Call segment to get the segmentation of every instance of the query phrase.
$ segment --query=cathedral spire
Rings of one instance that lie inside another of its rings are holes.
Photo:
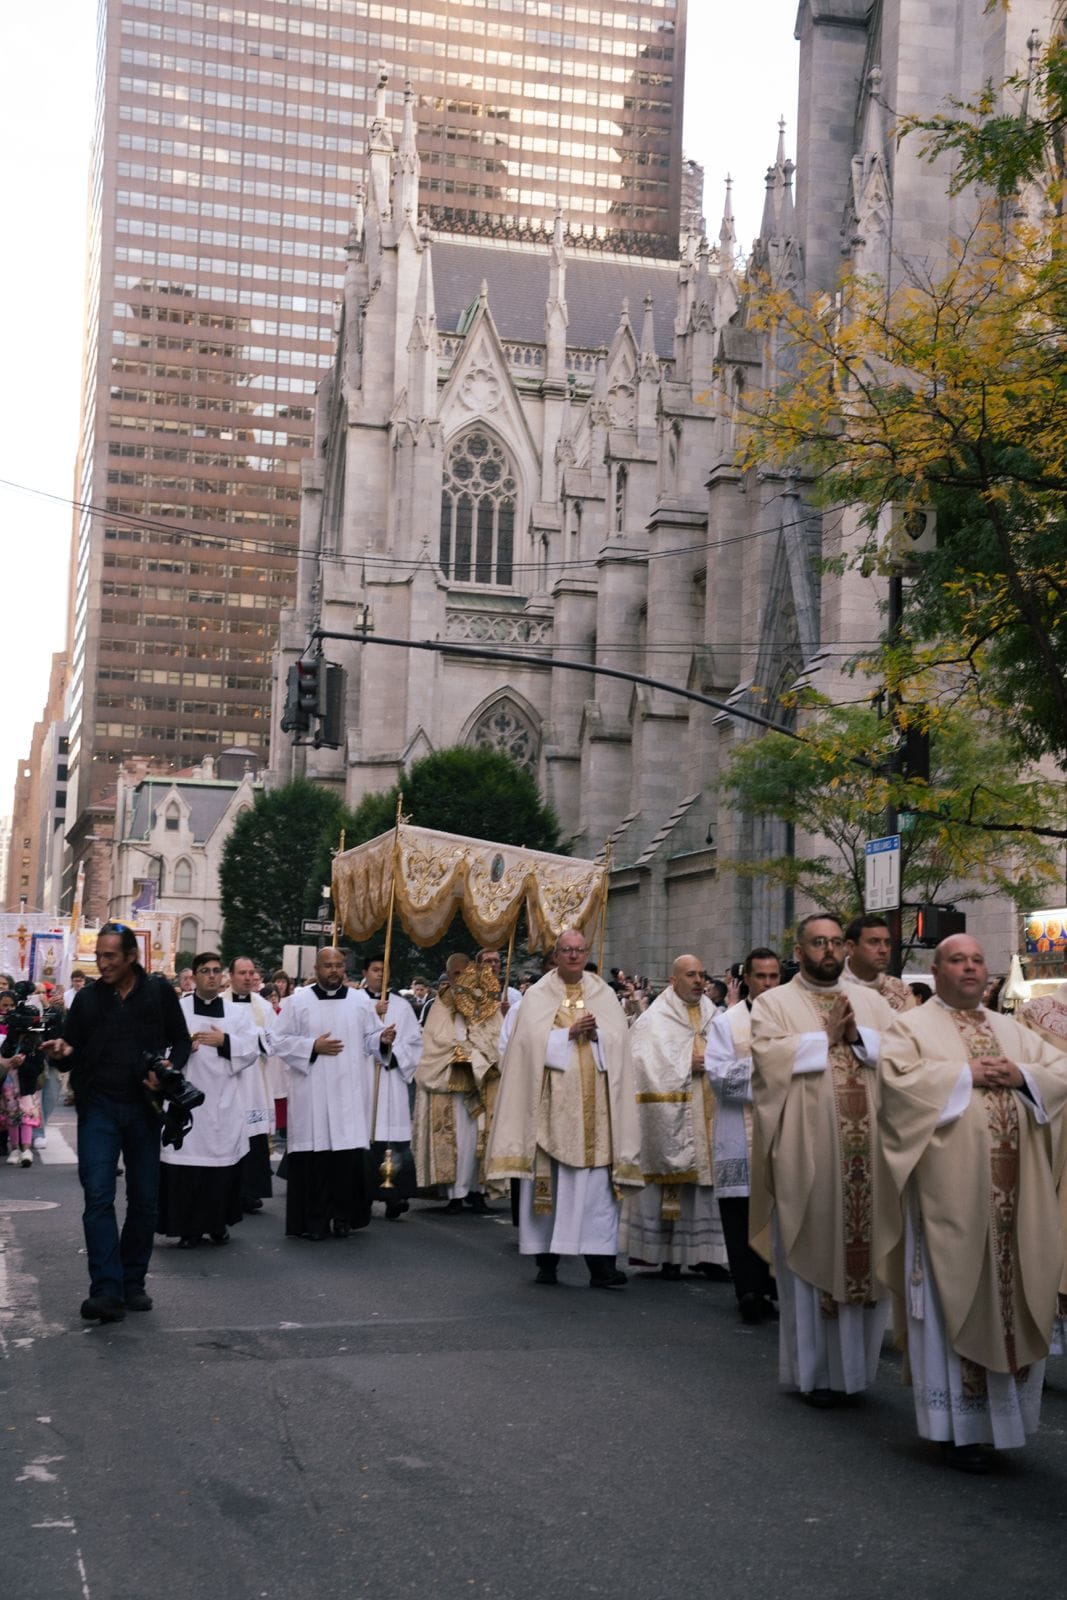
[[[414,93],[409,80],[405,85],[401,133],[397,150],[395,166],[395,214],[399,225],[409,218],[414,226],[417,215],[420,166],[415,134]]]
[[[409,343],[408,415],[411,419],[420,421],[435,417],[437,408],[437,346],[431,234],[428,217],[424,214],[418,229],[420,259],[412,328]]]
[[[393,153],[393,140],[386,112],[386,91],[388,75],[383,63],[379,63],[379,72],[375,93],[375,115],[371,125],[368,143],[370,174],[370,187],[369,204],[380,222],[391,215],[390,198],[390,182]]]
[[[566,381],[566,338],[568,322],[568,311],[566,299],[566,257],[562,208],[557,205],[550,248],[549,288],[545,312],[545,332],[546,356],[545,377],[547,381],[561,383]]]
[[[737,244],[734,215],[732,209],[732,177],[728,174],[725,180],[725,194],[723,214],[719,232],[719,256],[718,269],[721,274],[732,270],[737,252]]]
[[[786,173],[787,162],[785,156],[785,118],[781,117],[778,126],[778,141],[775,161],[766,171],[766,193],[760,232],[761,239],[768,241],[782,236],[782,209],[788,183],[791,179],[791,163],[788,181]]]

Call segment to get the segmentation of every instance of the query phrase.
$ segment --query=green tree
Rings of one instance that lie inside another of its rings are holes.
[[[1063,228],[1063,149],[1067,95],[1067,57],[1061,42],[1045,50],[1031,74],[935,116],[899,125],[897,135],[921,139],[930,159],[947,152],[957,162],[955,188],[978,183],[975,224],[964,238],[946,240],[946,266],[893,259],[893,283],[847,274],[835,303],[824,296],[806,304],[759,282],[753,285],[749,320],[772,335],[777,365],[773,386],[753,411],[742,457],[747,466],[800,471],[817,504],[865,507],[870,536],[854,559],[877,564],[884,556],[881,532],[887,507],[935,508],[938,549],[915,560],[915,582],[905,585],[903,629],[867,663],[904,702],[924,700],[932,671],[998,709],[1015,748],[1027,758],[1048,754],[1067,767],[1067,430],[1067,258]],[[1003,108],[1024,101],[1026,109],[1013,116]]]
[[[223,920],[222,953],[226,960],[242,954],[272,966],[280,962],[283,945],[303,943],[301,920],[317,911],[321,886],[330,878],[315,876],[327,839],[335,840],[343,807],[335,791],[302,779],[260,795],[252,809],[238,818],[224,848],[220,874],[220,895]]]
[[[1039,886],[1059,881],[1058,853],[1052,844],[1024,830],[1045,823],[1056,800],[1056,786],[1020,780],[1009,744],[977,719],[958,711],[948,711],[932,734],[930,782],[908,779],[887,770],[896,738],[891,723],[872,707],[834,707],[812,696],[800,725],[801,740],[772,732],[737,747],[721,785],[739,811],[792,824],[822,842],[822,852],[807,859],[788,855],[766,859],[742,859],[731,864],[737,872],[791,886],[846,917],[863,909],[866,840],[883,834],[885,808],[895,804],[901,815],[902,899],[912,905],[937,900],[950,890],[958,902],[979,900],[995,894],[1009,894],[1021,908],[1042,900]],[[992,836],[980,826],[994,819],[1008,828]],[[904,915],[906,935],[915,920]]]
[[[566,854],[555,813],[543,802],[535,780],[502,751],[457,746],[442,750],[414,762],[392,789],[365,797],[355,809],[340,815],[317,857],[312,875],[315,884],[330,882],[332,856],[337,847],[340,828],[345,830],[345,848],[352,848],[393,829],[398,797],[402,791],[404,815],[416,826],[540,850]],[[429,965],[431,980],[453,949],[473,953],[474,943],[458,917],[430,958],[395,926],[392,951],[393,972],[397,981],[407,981],[414,972]],[[385,931],[362,943],[345,942],[360,957],[382,946]]]

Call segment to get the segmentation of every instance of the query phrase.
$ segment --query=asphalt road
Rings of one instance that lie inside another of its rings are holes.
[[[69,1113],[51,1128],[46,1163],[25,1171],[0,1166],[0,1372],[1,1594],[13,1600],[291,1600],[313,1597],[527,1600],[595,1596],[626,1600],[870,1597],[988,1600],[1062,1593],[1067,1505],[1067,1361],[1050,1361],[1042,1430],[1031,1446],[985,1480],[954,1475],[914,1433],[910,1401],[891,1354],[863,1403],[821,1414],[778,1392],[775,1330],[740,1326],[729,1285],[639,1279],[618,1293],[589,1290],[581,1263],[565,1264],[558,1289],[535,1287],[506,1216],[449,1218],[418,1202],[405,1220],[318,1245],[284,1239],[281,1197],[239,1226],[225,1249],[156,1249],[149,1285],[157,1309],[114,1326],[87,1328],[77,1316],[86,1285]]]

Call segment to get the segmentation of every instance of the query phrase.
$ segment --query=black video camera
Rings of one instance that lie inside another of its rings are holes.
[[[20,1094],[31,1094],[38,1086],[46,1065],[39,1059],[40,1046],[46,1041],[59,1037],[62,1032],[64,1016],[62,1005],[50,1005],[41,1011],[29,1003],[29,998],[36,990],[32,981],[21,981],[12,988],[17,1004],[2,1018],[8,1030],[0,1046],[0,1057],[6,1060],[18,1055],[24,1056],[25,1060],[19,1071]]]
[[[163,1145],[173,1145],[175,1150],[180,1149],[193,1124],[193,1111],[205,1102],[205,1094],[188,1080],[167,1058],[146,1050],[142,1055],[145,1076],[149,1071],[155,1074],[159,1087],[154,1090],[146,1085],[146,1093],[150,1104],[162,1120],[161,1141]]]

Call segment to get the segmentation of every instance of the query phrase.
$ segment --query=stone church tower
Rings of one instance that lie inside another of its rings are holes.
[[[612,255],[568,234],[565,218],[533,239],[438,236],[418,211],[419,167],[410,87],[398,132],[390,126],[383,80],[369,137],[367,186],[353,220],[334,365],[319,387],[314,456],[304,464],[298,604],[283,617],[273,728],[277,731],[286,669],[316,626],[350,634],[367,619],[373,635],[520,649],[535,659],[520,665],[331,640],[326,655],[347,668],[346,745],[336,752],[295,748],[276,731],[271,766],[276,783],[301,770],[340,789],[349,803],[390,784],[415,757],[458,742],[503,747],[535,774],[580,854],[614,851],[608,946],[622,965],[660,977],[677,949],[693,948],[718,969],[755,943],[776,942],[799,908],[780,892],[721,870],[731,857],[811,847],[779,827],[732,814],[716,791],[725,756],[759,728],[661,690],[551,667],[548,656],[637,672],[761,715],[800,676],[835,695],[848,654],[882,627],[878,579],[821,577],[817,561],[852,539],[848,515],[825,520],[806,505],[802,481],[739,471],[733,461],[740,412],[766,381],[768,349],[748,321],[728,183],[716,242],[686,238],[674,264]],[[1023,62],[1037,0],[987,15],[982,0],[802,0],[798,168],[787,155],[783,127],[769,170],[755,265],[795,292],[832,291],[846,266],[890,275],[907,255],[937,256],[949,225],[965,224],[967,196],[948,206],[945,173],[891,138],[893,115],[965,95]],[[989,943],[1004,948],[1011,920],[1005,912]]]

